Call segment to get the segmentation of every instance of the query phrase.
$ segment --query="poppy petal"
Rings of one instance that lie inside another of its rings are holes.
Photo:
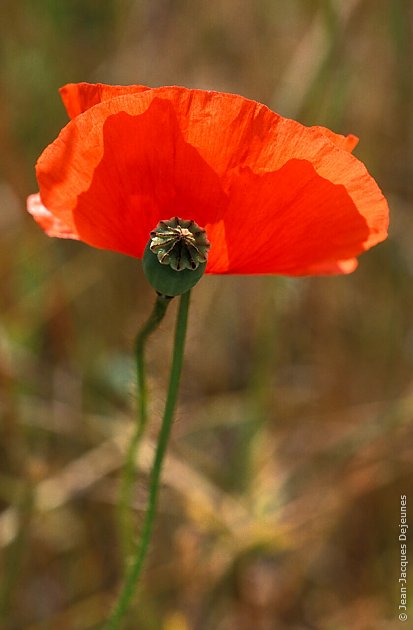
[[[73,239],[78,240],[79,238],[78,234],[69,226],[64,224],[61,220],[53,215],[42,203],[39,194],[31,194],[27,200],[27,211],[33,216],[35,220],[49,236],[56,237]]]
[[[296,275],[326,275],[349,274],[355,271],[358,265],[358,262],[356,258],[346,259],[347,260],[329,261],[331,262],[326,261],[320,264],[311,266],[313,267],[308,267],[300,272],[299,269]]]
[[[322,127],[309,128],[275,114],[264,106],[235,95],[173,87],[150,89],[109,98],[91,107],[95,97],[68,100],[73,113],[87,102],[91,108],[76,116],[62,131],[57,140],[44,151],[36,166],[42,201],[49,210],[88,244],[140,257],[150,232],[159,220],[176,215],[192,219],[206,228],[212,244],[207,271],[211,273],[283,273],[290,274],[346,272],[342,264],[385,238],[387,233],[388,208],[379,188],[362,163],[349,153],[356,139],[327,133]],[[77,96],[87,93],[84,84]]]
[[[329,139],[339,148],[341,148],[351,153],[356,146],[359,142],[359,138],[352,134],[346,136],[333,132],[329,129],[321,126],[314,126],[310,128],[317,130]]]
[[[85,82],[80,83],[73,83],[67,84],[59,89],[59,92],[69,117],[73,118],[93,106],[103,101],[119,96],[129,94],[135,94],[152,89],[138,84],[125,86],[119,85],[109,85],[100,83],[92,84]],[[314,126],[310,128],[317,130],[339,147],[351,152],[359,142],[358,138],[352,134],[345,136],[336,133],[327,128],[320,126]],[[230,94],[226,96],[234,96]]]
[[[99,83],[93,84],[84,82],[82,83],[73,83],[62,86],[59,90],[60,95],[66,110],[69,117],[73,118],[82,113],[91,107],[99,103],[121,95],[139,93],[151,89],[147,87],[139,85],[123,86],[117,85],[113,86]]]
[[[211,225],[219,220],[217,214],[227,203],[218,177],[214,171],[184,139],[178,125],[176,114],[168,101],[155,99],[144,113],[137,116],[121,111],[105,117],[99,126],[92,127],[88,137],[83,135],[85,116],[92,116],[96,121],[96,108],[76,118],[63,131],[56,142],[45,151],[37,166],[38,179],[45,205],[56,215],[69,223],[69,214],[81,239],[94,246],[118,251],[137,257],[141,257],[151,231],[161,219],[177,216],[194,220],[211,232]],[[70,155],[71,147],[77,146],[78,138],[82,138],[82,150]],[[209,257],[213,259],[218,249],[213,241]],[[56,174],[64,172],[64,176],[57,180]]]
[[[360,214],[344,185],[335,184],[318,174],[312,164],[305,160],[292,159],[276,172],[258,175],[246,168],[234,182],[229,196],[230,200],[224,219],[228,255],[228,269],[212,266],[209,272],[216,273],[270,273],[281,273],[287,275],[302,275],[331,272],[341,273],[344,269],[336,262],[352,258],[364,250],[371,235],[366,219]]]

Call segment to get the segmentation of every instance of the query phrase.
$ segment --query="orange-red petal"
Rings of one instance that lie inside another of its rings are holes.
[[[122,86],[120,85],[92,84],[84,82],[82,83],[72,83],[62,86],[59,90],[60,95],[66,110],[69,117],[73,118],[82,113],[91,107],[99,103],[121,95],[139,93],[151,89],[145,86],[139,85]]]
[[[73,83],[67,84],[60,88],[59,91],[69,117],[73,118],[93,106],[99,103],[121,95],[141,93],[151,88],[137,84],[133,85],[109,85],[100,83],[92,84],[85,82],[80,83]],[[311,128],[320,132],[340,148],[342,148],[350,152],[357,146],[359,139],[352,134],[346,136],[338,134],[327,128],[320,126],[313,126]]]
[[[319,131],[334,143],[337,147],[345,150],[351,153],[357,145],[359,141],[358,137],[352,134],[345,136],[334,132],[327,128],[320,126],[313,126],[311,128]]]
[[[359,213],[354,203],[343,186],[337,185],[318,175],[313,165],[305,160],[292,159],[277,171],[259,175],[246,168],[234,182],[224,219],[229,270],[214,267],[210,270],[216,273],[230,272],[243,274],[252,273],[273,273],[275,268],[279,274],[300,275],[313,272],[326,273],[325,269],[331,269],[331,262],[353,257],[360,253],[361,246],[369,237],[370,232],[365,219]],[[239,211],[242,206],[242,219]]]
[[[339,136],[322,128],[308,128],[274,113],[264,106],[235,95],[173,87],[152,89],[130,86],[130,93],[112,96],[121,87],[97,86],[93,91],[86,83],[77,88],[66,86],[66,103],[74,118],[62,131],[57,140],[48,147],[38,161],[37,171],[42,201],[48,211],[87,243],[140,257],[151,230],[159,220],[176,215],[189,218],[206,227],[212,245],[207,270],[211,273],[281,273],[292,275],[347,272],[354,267],[355,256],[387,237],[388,207],[378,187],[361,162],[349,153],[355,142],[354,137]]]
[[[39,194],[32,194],[27,199],[27,211],[33,216],[35,220],[49,236],[79,240],[79,237],[73,226],[65,225],[62,220],[52,214],[42,203]]]

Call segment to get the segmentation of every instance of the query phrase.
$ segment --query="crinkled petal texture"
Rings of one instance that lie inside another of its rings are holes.
[[[174,87],[152,89],[141,86],[115,86],[71,84],[61,90],[71,121],[37,161],[37,174],[41,195],[29,198],[29,210],[49,235],[79,239],[93,246],[112,250],[140,258],[152,230],[160,220],[175,216],[194,220],[206,229],[211,243],[207,272],[214,273],[307,275],[352,272],[356,266],[356,256],[387,237],[388,206],[380,190],[361,162],[350,154],[358,140],[353,136],[341,136],[321,127],[307,127],[273,113],[265,106],[236,95]]]

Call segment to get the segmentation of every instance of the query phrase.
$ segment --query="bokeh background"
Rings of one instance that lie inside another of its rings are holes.
[[[77,243],[48,239],[25,212],[25,197],[36,190],[34,160],[67,121],[56,88],[73,81],[185,86],[235,92],[263,102],[283,115],[361,137],[356,152],[379,183],[391,203],[391,238],[361,258],[359,269],[351,276],[330,278],[205,277],[194,292],[181,396],[164,478],[156,529],[140,595],[124,624],[129,630],[369,630],[398,628],[400,494],[413,498],[413,331],[411,315],[413,304],[413,180],[412,3],[408,0],[106,0],[2,0],[0,8],[0,587],[0,626],[6,630],[91,630],[100,628],[120,584],[122,563],[117,514],[119,475],[134,416],[132,345],[136,331],[149,312],[154,298],[137,261]],[[145,504],[148,466],[162,411],[175,308],[173,304],[158,334],[150,341],[151,428],[145,444],[132,507],[137,531]]]

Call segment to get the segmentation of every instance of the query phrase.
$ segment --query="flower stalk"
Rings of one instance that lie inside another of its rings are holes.
[[[173,353],[168,390],[164,413],[150,476],[148,504],[139,541],[136,547],[131,564],[121,591],[111,615],[104,630],[118,630],[118,629],[132,599],[144,565],[153,529],[159,491],[162,466],[172,426],[177,399],[182,368],[190,298],[190,290],[181,296],[176,323]]]
[[[158,295],[150,316],[137,335],[135,342],[135,356],[137,391],[137,419],[132,437],[128,449],[122,475],[119,505],[119,524],[125,565],[132,551],[133,535],[133,526],[130,516],[130,507],[132,499],[132,490],[139,446],[146,429],[148,421],[146,374],[144,356],[144,352],[148,338],[160,324],[164,317],[171,299],[165,296]]]

